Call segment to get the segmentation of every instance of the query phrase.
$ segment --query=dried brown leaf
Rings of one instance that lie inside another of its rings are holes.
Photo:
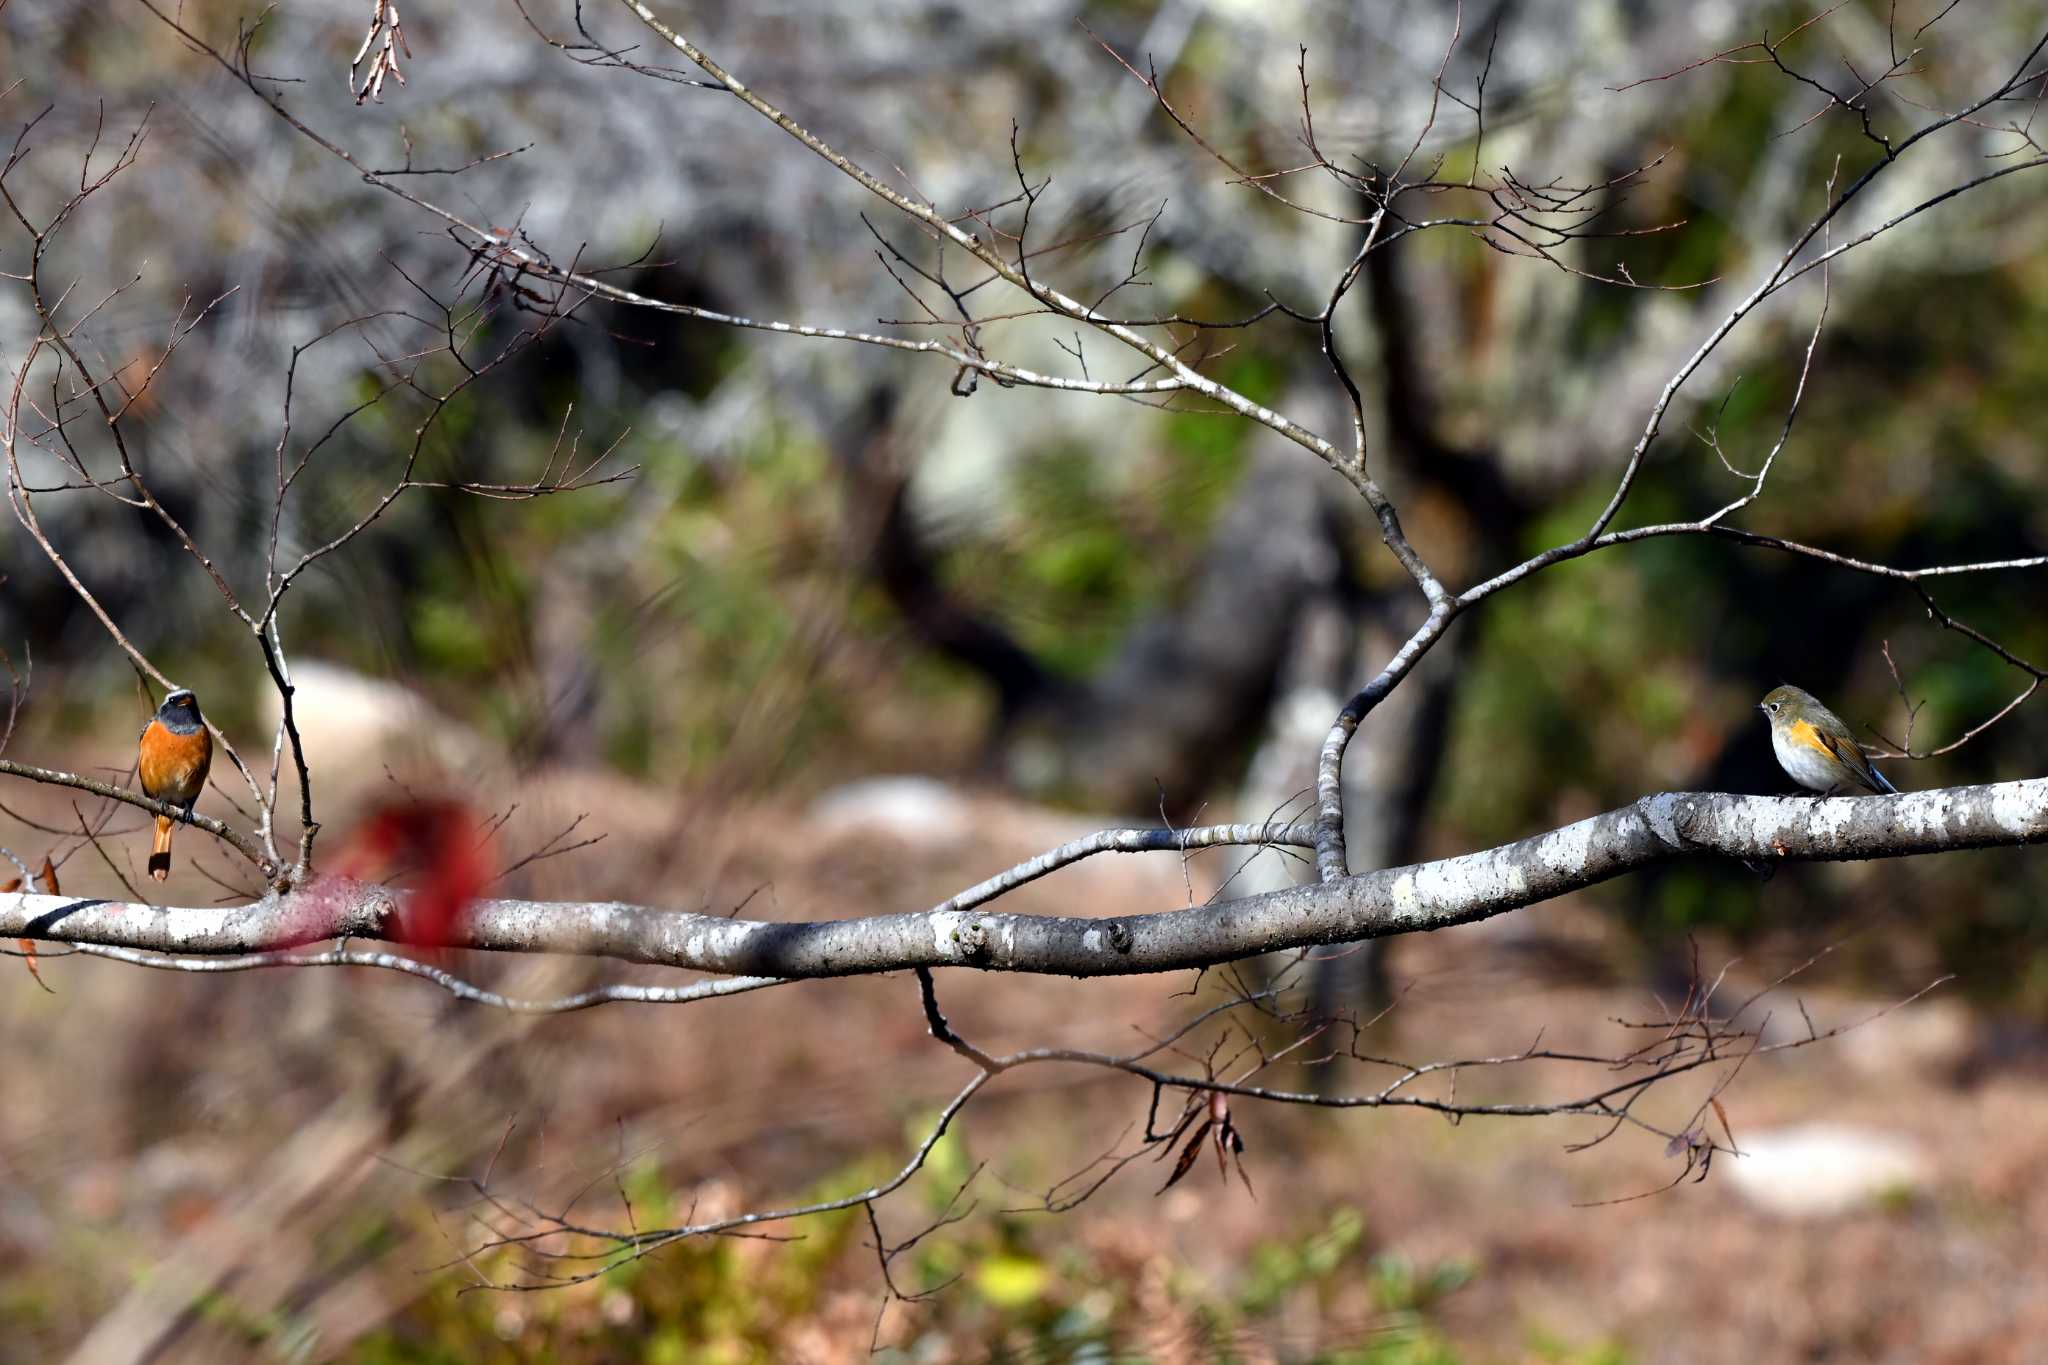
[[[1169,1177],[1155,1194],[1162,1194],[1185,1176],[1192,1166],[1212,1125],[1212,1120],[1204,1119],[1195,1129],[1182,1151]]]

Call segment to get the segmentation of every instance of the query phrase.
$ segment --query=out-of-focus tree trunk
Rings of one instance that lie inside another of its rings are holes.
[[[1347,847],[1352,868],[1363,871],[1420,861],[1425,817],[1435,786],[1470,628],[1462,628],[1419,664],[1407,680],[1363,723],[1347,754]],[[1310,1005],[1317,1018],[1357,1017],[1363,1023],[1385,1010],[1392,1000],[1388,939],[1317,950]],[[1414,606],[1406,596],[1373,602],[1358,633],[1359,645],[1351,667],[1352,677],[1367,677],[1397,650],[1407,631],[1398,614]]]
[[[1280,684],[1290,642],[1310,604],[1342,597],[1350,578],[1336,484],[1327,471],[1278,449],[1255,454],[1233,500],[1216,525],[1185,592],[1134,627],[1117,653],[1093,675],[1079,679],[1055,677],[1000,625],[947,590],[905,493],[910,476],[895,455],[894,402],[874,393],[858,405],[863,419],[820,423],[833,437],[838,461],[871,532],[870,572],[924,643],[987,678],[999,697],[998,722],[990,741],[990,762],[1006,783],[1022,790],[1113,810],[1187,817],[1218,781],[1235,780]]]
[[[1050,774],[1052,788],[1119,809],[1157,808],[1163,791],[1170,818],[1190,817],[1204,793],[1240,772],[1281,684],[1290,640],[1303,630],[1312,605],[1342,599],[1350,580],[1338,514],[1330,503],[1336,481],[1324,470],[1278,450],[1257,455],[1210,539],[1184,598],[1138,624],[1109,664],[1079,689],[1071,703],[1029,720],[1009,747],[1013,774]]]

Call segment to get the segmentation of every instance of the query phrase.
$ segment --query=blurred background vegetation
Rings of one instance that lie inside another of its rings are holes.
[[[906,772],[1098,816],[1259,818],[1299,787],[1260,781],[1287,699],[1356,687],[1422,615],[1361,507],[1309,456],[1230,416],[983,385],[967,400],[915,358],[756,333],[595,302],[448,405],[426,438],[422,477],[530,480],[564,428],[639,472],[628,482],[524,504],[420,490],[289,596],[283,630],[294,656],[401,682],[519,773],[601,772],[690,812],[794,808],[851,779]],[[1723,63],[1617,90],[1813,15],[1804,4],[1408,3],[1352,7],[1181,1],[856,7],[691,5],[692,37],[828,139],[954,208],[1008,196],[1012,120],[1028,173],[1053,177],[1035,226],[1049,242],[1159,217],[1121,304],[1135,314],[1245,315],[1270,297],[1312,309],[1356,244],[1349,232],[1237,187],[1089,37],[1157,65],[1165,93],[1212,142],[1260,172],[1299,163],[1297,45],[1327,152],[1391,165],[1416,137],[1455,21],[1446,87],[1469,98],[1485,72],[1486,129],[1447,104],[1422,141],[1422,164],[1593,184],[1656,163],[1609,202],[1610,237],[1573,247],[1573,263],[1687,290],[1623,290],[1435,230],[1380,253],[1337,333],[1367,389],[1376,458],[1419,547],[1459,585],[1580,532],[1606,499],[1656,390],[1844,179],[1877,155],[1853,123],[1769,63]],[[1550,570],[1457,623],[1444,666],[1411,679],[1421,711],[1361,735],[1355,844],[1386,863],[1486,846],[1665,789],[1786,790],[1753,703],[1786,680],[1895,740],[1908,719],[1882,650],[1897,660],[1921,748],[1946,743],[2020,691],[2025,677],[1932,620],[1910,588],[1714,539],[1656,540]],[[257,584],[292,349],[353,317],[437,297],[479,301],[483,273],[431,222],[322,155],[143,9],[46,0],[0,7],[0,70],[11,122],[50,106],[9,186],[44,212],[60,202],[97,130],[150,125],[141,160],[66,230],[47,268],[89,298],[138,278],[88,331],[111,364],[147,363],[185,302],[234,291],[181,347],[134,424],[152,485],[238,583]],[[409,186],[593,265],[638,292],[753,316],[859,328],[915,311],[877,261],[856,188],[729,99],[566,58],[509,9],[412,4],[410,84],[357,108],[339,81],[367,6],[292,3],[271,8],[250,49],[293,111],[384,167],[520,154]],[[1844,258],[1796,426],[1744,527],[1899,566],[2040,553],[2048,538],[2039,402],[2048,389],[2048,213],[2034,179],[2012,175]],[[995,1358],[1112,1359],[1120,1329],[1167,1304],[1208,1355],[1352,1361],[1464,1359],[1431,1316],[1477,1269],[1454,1248],[1417,1259],[1348,1205],[1274,1218],[1220,1280],[1149,1282],[1111,1239],[1068,1243],[1056,1220],[983,1219],[919,1252],[911,1284],[963,1278],[930,1309],[933,1340],[988,1343]],[[2034,1039],[2048,1022],[2048,936],[2039,859],[2017,851],[1907,861],[1858,877],[1686,865],[1623,880],[1575,900],[1604,923],[1598,955],[1612,980],[1669,984],[1692,936],[1778,962],[1839,942],[1831,984],[1881,995],[1950,971],[1998,1038]],[[774,1355],[793,1319],[868,1334],[875,1301],[844,1312],[867,1230],[849,1215],[784,1248],[714,1242],[560,1296],[467,1295],[444,1273],[358,1344],[368,1361],[518,1359],[747,1359]],[[261,661],[205,580],[149,519],[89,498],[45,498],[47,524],[131,637],[233,733],[261,733]],[[1758,312],[1688,387],[1620,524],[1698,516],[1746,491],[1699,434],[1751,469],[1779,436],[1821,295],[1817,276]],[[12,522],[0,540],[0,644],[35,667],[15,757],[118,766],[143,708],[125,660]],[[1872,110],[1893,137],[2002,78],[2041,14],[2003,5],[1945,17]],[[286,509],[287,546],[314,545],[349,524],[390,480],[427,409],[401,391],[339,428]],[[1313,331],[1277,317],[1229,337],[1215,376],[1330,433],[1344,421]],[[422,335],[392,321],[324,342],[299,356],[292,443],[374,397]],[[1836,84],[1886,64],[1888,18],[1910,32],[1942,6],[1851,0],[1785,50],[1789,61]],[[1944,580],[1941,607],[2034,661],[2048,656],[2039,574]],[[1952,756],[1888,769],[1905,789],[2040,774],[2045,722],[2031,705]],[[1915,153],[1837,239],[2017,148],[2013,136],[1974,126]],[[675,902],[656,869],[712,889],[687,839],[674,856],[567,869],[568,884]],[[1498,1351],[1557,1360],[1660,1358],[1655,1349],[1529,1325]],[[1045,260],[1076,294],[1120,278],[1136,242],[1129,232]],[[13,1309],[62,1340],[47,1257],[18,1251]],[[1020,322],[989,334],[1002,354],[1056,369],[1060,335]],[[0,353],[18,357],[36,322],[16,288],[0,289]],[[642,1209],[678,1197],[658,1162],[630,1168]],[[626,14],[590,13],[605,43],[646,43]],[[235,13],[202,5],[185,22],[229,42]],[[571,36],[572,6],[536,4],[539,28]],[[504,307],[480,322],[483,348],[525,321]],[[1359,208],[1303,178],[1292,192],[1340,213]],[[1306,1313],[1353,1347],[1281,1330]],[[909,908],[889,887],[838,912]],[[269,1318],[234,1328],[290,1356]],[[20,233],[0,239],[0,269],[22,269]],[[1385,979],[1412,985],[1396,944]]]

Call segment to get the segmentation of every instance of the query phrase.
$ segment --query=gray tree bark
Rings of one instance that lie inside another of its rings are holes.
[[[1683,857],[1731,857],[1758,863],[1866,859],[2027,844],[2048,839],[2048,778],[1887,796],[1822,800],[1706,793],[1663,793],[1544,834],[1480,852],[1173,911],[1090,918],[948,909],[804,923],[748,921],[620,903],[477,901],[454,928],[454,946],[501,951],[573,953],[752,977],[815,978],[941,966],[1090,977],[1149,973],[1219,964],[1266,952],[1436,929],[1481,920],[1590,886],[1645,865]],[[402,929],[402,897],[383,887],[330,880],[242,907],[161,908],[102,900],[22,894],[0,898],[0,935],[189,954],[241,954],[337,938],[394,939]],[[1104,837],[1100,850],[1162,847],[1157,839]]]

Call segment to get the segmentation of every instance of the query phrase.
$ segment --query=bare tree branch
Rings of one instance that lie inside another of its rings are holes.
[[[48,769],[0,758],[0,773],[47,784],[68,787],[111,800],[125,803],[147,812],[185,822],[226,842],[251,861],[267,878],[275,873],[276,865],[255,840],[229,824],[209,816],[187,812],[182,805],[152,798],[138,791],[79,774]]]
[[[313,953],[278,951],[230,957],[173,957],[121,947],[82,943],[70,945],[74,952],[156,970],[210,974],[282,968],[357,967],[389,970],[428,981],[461,1000],[521,1014],[547,1014],[573,1012],[611,1003],[672,1004],[739,994],[783,983],[767,978],[730,977],[671,987],[610,983],[560,997],[538,998],[511,997],[480,987],[436,966],[394,953],[338,949]],[[15,955],[1,948],[0,955]]]
[[[571,953],[754,977],[817,978],[940,966],[1075,976],[1126,975],[1215,965],[1270,951],[1436,929],[1481,920],[1593,885],[1634,869],[1675,858],[1732,858],[1756,864],[1884,858],[2033,843],[2048,837],[2048,778],[1875,797],[1823,799],[1666,792],[1544,834],[1480,852],[1168,912],[1089,918],[969,911],[943,906],[922,912],[817,922],[750,921],[613,902],[476,901],[450,929],[450,946],[503,951]],[[159,909],[103,900],[25,895],[0,901],[0,935],[193,955],[247,954],[338,938],[395,939],[402,935],[404,895],[382,887],[330,879],[247,906]]]

